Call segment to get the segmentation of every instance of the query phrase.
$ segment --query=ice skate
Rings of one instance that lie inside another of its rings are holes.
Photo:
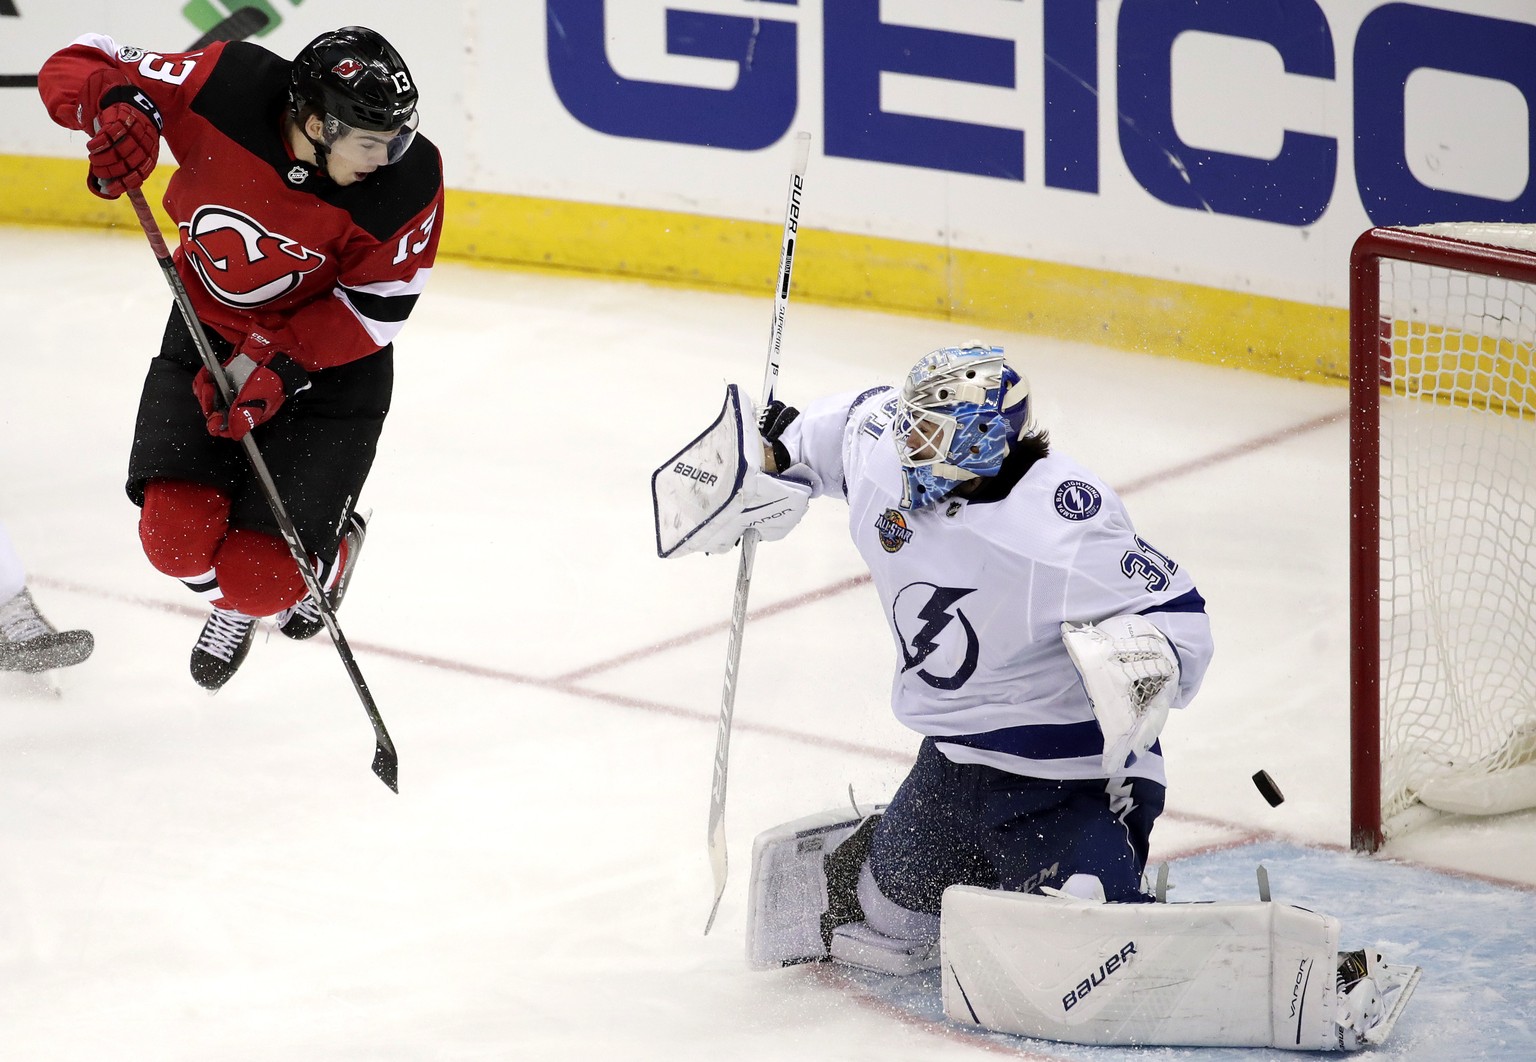
[[[210,691],[217,691],[235,674],[248,653],[254,637],[257,619],[239,612],[216,607],[204,625],[191,655],[190,668],[192,676],[198,685]]]
[[[371,514],[354,512],[349,519],[350,523],[344,538],[346,557],[334,586],[326,590],[326,597],[333,611],[338,609],[356,566],[366,534],[368,518]],[[319,607],[311,596],[307,594],[298,604],[277,614],[276,621],[279,631],[287,637],[297,640],[310,639],[325,626]],[[330,575],[330,572],[323,572],[322,576]]]
[[[1337,972],[1337,1021],[1340,1047],[1346,1051],[1384,1043],[1416,987],[1422,972],[1421,967],[1386,963],[1382,955],[1373,948],[1339,953]]]
[[[89,657],[94,647],[93,634],[84,630],[58,631],[38,610],[28,590],[24,588],[0,607],[0,670],[6,670],[36,673],[77,664]]]

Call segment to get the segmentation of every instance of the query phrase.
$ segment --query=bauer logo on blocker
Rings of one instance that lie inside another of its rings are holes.
[[[1098,490],[1090,484],[1079,480],[1067,480],[1060,484],[1056,490],[1054,500],[1056,511],[1065,519],[1076,521],[1086,520],[1096,515],[1102,505],[1102,498]]]

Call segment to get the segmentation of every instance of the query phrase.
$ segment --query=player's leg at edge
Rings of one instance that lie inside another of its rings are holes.
[[[1388,963],[1376,949],[1340,952],[1338,920],[1288,905],[1269,903],[1106,904],[1091,875],[1075,875],[1049,896],[956,886],[945,891],[940,919],[904,910],[879,894],[865,863],[878,810],[869,816],[836,809],[766,830],[754,842],[746,943],[749,966],[759,969],[830,960],[898,976],[942,966],[944,1007],[950,1021],[1008,1033],[1085,1044],[1266,1046],[1294,1050],[1356,1050],[1386,1040],[1419,980],[1419,967]],[[1023,964],[1030,968],[1027,979],[1014,974]]]

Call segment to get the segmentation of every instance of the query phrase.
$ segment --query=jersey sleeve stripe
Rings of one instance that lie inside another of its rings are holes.
[[[1068,724],[1035,724],[1010,727],[979,734],[933,736],[936,741],[1035,759],[1059,759],[1098,755],[1103,752],[1104,741],[1102,732],[1096,720]],[[1155,743],[1151,752],[1160,754],[1160,747]]]
[[[1141,610],[1139,614],[1144,615],[1150,615],[1158,613],[1206,613],[1206,602],[1197,590],[1192,589],[1169,601]]]
[[[381,348],[391,343],[403,328],[405,318],[403,314],[397,321],[382,320],[366,315],[349,299],[344,289],[338,288],[335,293],[336,297],[355,318],[376,345]]]
[[[432,271],[430,267],[417,269],[408,280],[400,280],[380,281],[357,285],[342,285],[347,292],[360,292],[380,296],[415,295],[424,290]]]
[[[104,53],[109,57],[115,58],[118,48],[118,44],[112,37],[97,33],[87,33],[75,39],[71,45],[92,47]]]
[[[424,268],[416,271],[408,281],[382,281],[353,286],[339,285],[334,293],[356,318],[372,339],[381,347],[393,341],[409,316],[431,273],[431,268]]]
[[[367,291],[343,287],[339,289],[341,296],[360,317],[379,322],[398,323],[404,322],[412,311],[419,296],[415,294],[387,296],[378,295]]]

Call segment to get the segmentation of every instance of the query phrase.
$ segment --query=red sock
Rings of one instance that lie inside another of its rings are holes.
[[[180,579],[197,578],[214,566],[214,558],[228,531],[231,500],[216,488],[184,481],[156,479],[146,485],[139,527],[141,543],[146,556],[157,570]]]
[[[277,536],[261,532],[238,528],[230,531],[218,551],[213,564],[223,596],[223,607],[235,609],[248,615],[265,616],[274,614],[297,603],[307,592],[304,581],[285,542]]]

